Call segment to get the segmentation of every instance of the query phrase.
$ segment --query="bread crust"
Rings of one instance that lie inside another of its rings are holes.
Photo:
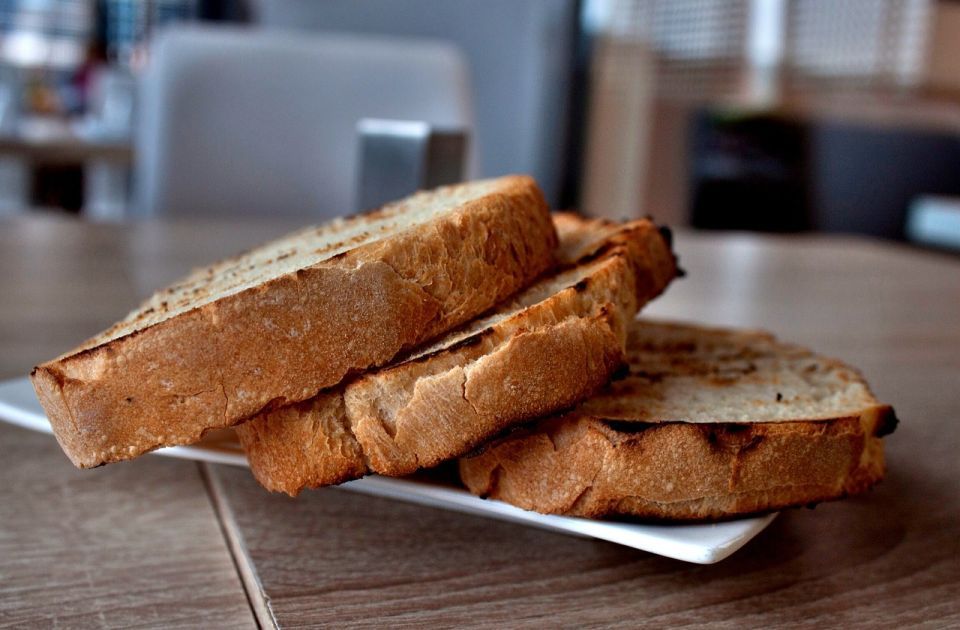
[[[460,340],[455,344],[357,378],[345,386],[319,395],[313,413],[256,418],[236,428],[255,476],[266,488],[295,495],[304,488],[332,484],[357,476],[360,470],[398,477],[464,454],[504,428],[573,405],[601,387],[623,360],[627,324],[639,307],[664,289],[675,271],[671,250],[654,225],[647,220],[617,227],[566,217],[580,224],[567,227],[603,237],[572,249],[589,260],[580,281],[560,289],[537,302]],[[316,463],[336,461],[343,446],[317,437],[330,420],[329,409],[342,409],[335,432],[360,448],[356,458],[343,470]],[[277,427],[280,422],[299,425]]]
[[[883,405],[864,410],[859,416],[829,420],[742,424],[638,423],[632,431],[619,430],[600,418],[572,416],[544,421],[531,430],[514,434],[488,446],[478,455],[459,460],[460,478],[471,492],[537,512],[595,518],[622,515],[648,520],[688,521],[717,520],[821,502],[864,492],[884,476],[883,442],[877,435],[892,410]]]
[[[353,431],[365,454],[371,471],[389,476],[401,476],[465,453],[496,433],[514,424],[575,404],[601,387],[623,359],[622,347],[611,305],[607,304],[599,313],[582,317],[571,317],[556,323],[528,330],[522,329],[502,344],[476,359],[415,380],[404,405],[392,411],[392,420],[388,426],[379,405],[387,397],[396,397],[403,385],[367,379],[347,388],[346,399]]]
[[[33,369],[33,384],[64,452],[81,469],[126,459],[160,447],[197,442],[206,430],[231,426],[264,411],[308,399],[352,373],[386,363],[400,353],[458,325],[519,290],[552,265],[556,236],[543,195],[531,178],[515,176],[498,179],[494,190],[431,220],[205,304],[130,333],[99,343],[95,340],[66,355]]]
[[[622,346],[613,330],[611,314],[603,312],[587,319],[572,318],[558,324],[520,333],[489,355],[482,356],[466,370],[462,364],[415,380],[405,388],[399,381],[407,375],[388,374],[366,381],[370,388],[411,389],[411,398],[396,414],[397,422],[388,429],[383,410],[377,407],[396,392],[372,392],[350,386],[323,392],[310,401],[268,412],[235,428],[254,475],[265,488],[294,496],[304,489],[336,484],[372,473],[401,476],[463,454],[514,421],[532,418],[574,403],[598,389],[622,359]],[[526,371],[531,364],[556,365],[559,357],[577,359],[576,371],[570,362],[554,376],[540,370],[532,376]],[[512,383],[508,397],[494,396],[506,381]]]
[[[236,428],[256,477],[263,486],[271,491],[295,494],[304,486],[333,485],[363,476],[369,469],[363,450],[350,430],[342,395],[336,391],[323,393],[310,400],[268,412]]]
[[[761,332],[728,330],[641,320],[631,326],[627,351],[630,358],[622,376],[569,413],[541,420],[485,445],[482,452],[459,460],[461,479],[471,492],[539,512],[590,517],[620,515],[649,520],[715,520],[835,499],[866,490],[884,477],[883,437],[897,424],[892,408],[877,401],[858,372],[836,360],[822,357]]]

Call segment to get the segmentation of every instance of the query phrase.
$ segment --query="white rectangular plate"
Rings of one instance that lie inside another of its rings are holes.
[[[498,501],[481,499],[459,488],[414,480],[372,476],[344,484],[339,487],[362,493],[528,525],[557,532],[603,540],[688,562],[707,564],[718,562],[732,554],[760,532],[775,518],[774,514],[714,524],[680,525],[655,525],[544,515],[523,510]],[[36,431],[51,433],[51,428],[27,377],[0,382],[0,420]],[[156,450],[154,454],[220,464],[247,466],[247,462],[231,431],[213,432],[198,445],[173,447]]]

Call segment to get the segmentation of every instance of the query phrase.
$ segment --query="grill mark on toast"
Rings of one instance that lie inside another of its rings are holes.
[[[560,272],[570,270],[593,262],[608,256],[626,256],[624,250],[627,246],[619,240],[606,239],[598,248],[581,256],[575,260],[559,267]],[[630,229],[625,229],[611,236],[613,238],[625,238],[625,235],[638,230],[640,228],[634,228]]]
[[[625,435],[638,435],[648,430],[662,425],[658,423],[641,422],[637,422],[609,419],[600,419],[598,420],[614,432]]]
[[[404,361],[396,366],[389,367],[384,371],[388,371],[402,365],[421,363],[445,353],[454,352],[458,350],[475,346],[483,342],[485,338],[494,333],[493,326],[491,326],[475,333],[448,346],[442,347],[428,353],[420,355]]]

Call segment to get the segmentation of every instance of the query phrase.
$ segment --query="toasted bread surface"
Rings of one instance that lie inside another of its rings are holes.
[[[369,213],[304,230],[234,258],[197,271],[175,285],[156,294],[126,319],[73,351],[37,367],[31,378],[63,450],[77,466],[86,467],[127,459],[158,447],[196,442],[206,430],[230,426],[263,411],[308,399],[352,373],[376,366],[476,316],[527,285],[552,265],[556,236],[544,198],[531,178],[513,176],[426,191]]]
[[[801,347],[780,343],[769,334],[640,321],[631,326],[628,348],[628,372],[569,413],[539,421],[486,445],[481,453],[460,459],[461,479],[472,492],[539,512],[594,517],[622,515],[655,520],[692,520],[719,519],[819,502],[865,491],[884,476],[883,437],[896,424],[892,409],[876,400],[857,371],[836,360],[821,357]]]
[[[323,392],[309,404],[271,411],[236,428],[256,477],[268,489],[295,494],[304,488],[338,483],[366,471],[401,476],[464,453],[508,426],[575,404],[604,384],[623,359],[627,324],[640,306],[663,290],[675,274],[675,261],[665,238],[649,220],[619,225],[562,215],[555,218],[561,241],[558,257],[566,268],[534,285],[487,316],[478,319],[394,365],[360,376],[342,387]]]

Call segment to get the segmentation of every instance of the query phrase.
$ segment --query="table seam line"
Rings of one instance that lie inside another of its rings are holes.
[[[236,525],[233,513],[224,499],[224,494],[218,480],[210,469],[210,464],[203,462],[197,462],[198,470],[206,493],[233,565],[244,592],[246,600],[258,629],[269,628],[275,630],[279,627],[267,597],[262,588],[259,577],[242,540],[242,535]]]

